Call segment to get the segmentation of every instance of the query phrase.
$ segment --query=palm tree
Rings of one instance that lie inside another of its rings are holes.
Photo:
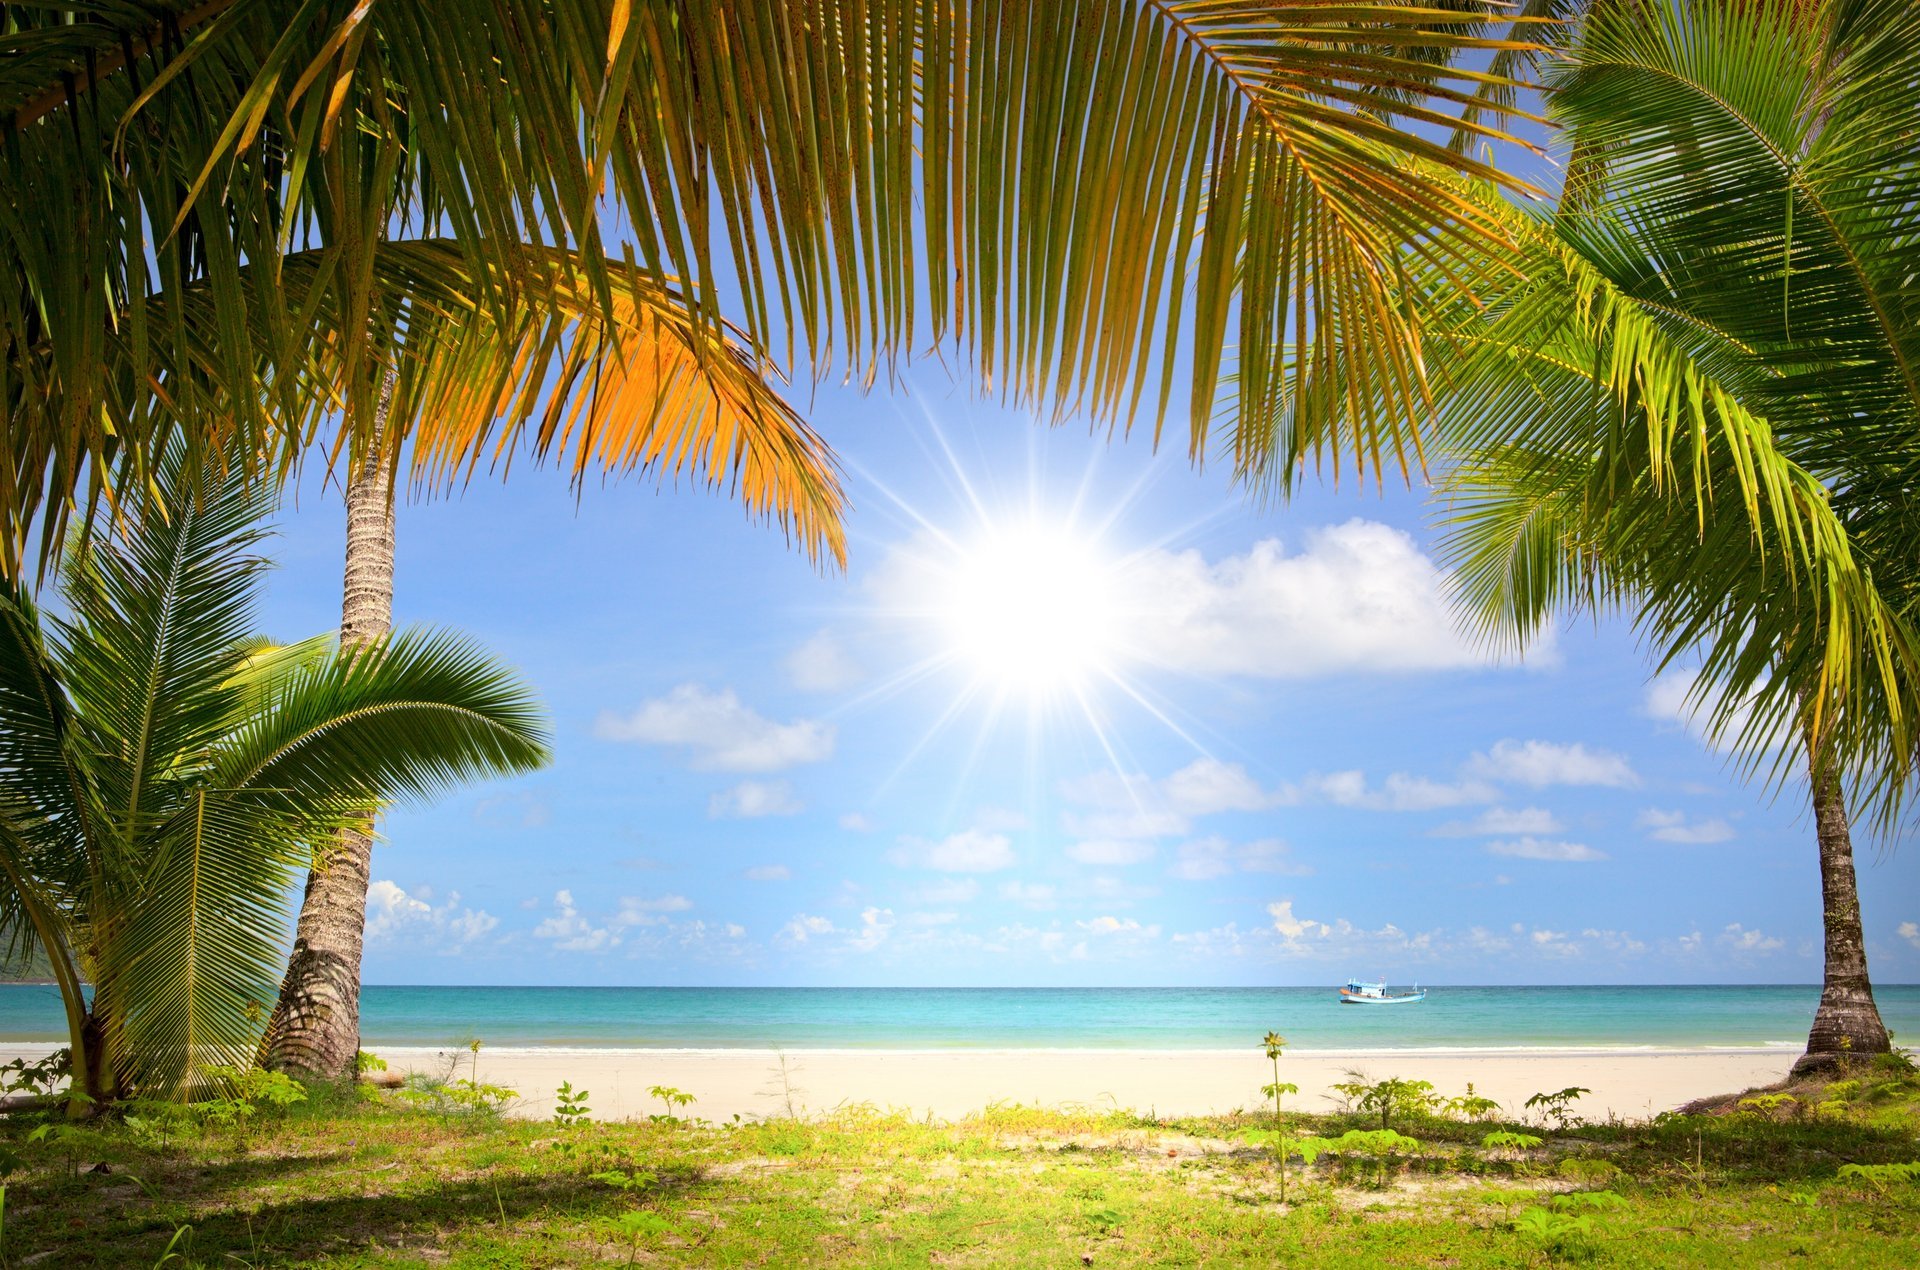
[[[1494,177],[1402,124],[1437,125],[1488,76],[1449,73],[1455,51],[1511,48],[1458,3],[1181,4],[1163,0],[722,5],[559,0],[454,7],[425,0],[309,1],[292,18],[272,0],[207,0],[201,4],[77,5],[65,14],[20,17],[11,58],[0,62],[0,109],[12,108],[17,147],[0,155],[6,189],[65,187],[87,211],[77,242],[0,229],[32,297],[86,295],[88,304],[0,323],[15,461],[0,483],[10,525],[0,563],[18,569],[30,539],[58,541],[72,488],[138,472],[155,436],[249,433],[252,451],[295,463],[329,406],[345,402],[344,452],[356,523],[348,574],[391,581],[381,488],[410,439],[416,473],[470,471],[490,434],[494,456],[512,452],[518,428],[492,429],[495,396],[455,389],[480,410],[442,428],[391,348],[402,341],[444,365],[408,324],[382,311],[381,272],[396,227],[442,232],[463,277],[464,324],[507,331],[561,279],[609,323],[623,289],[676,298],[694,371],[728,365],[719,294],[739,290],[744,362],[843,362],[864,380],[913,345],[923,313],[934,340],[966,345],[988,387],[1127,423],[1145,406],[1164,422],[1183,360],[1195,460],[1226,401],[1238,417],[1227,447],[1236,466],[1255,463],[1277,434],[1365,472],[1412,461],[1427,397],[1414,315],[1390,301],[1412,258],[1466,269],[1496,233],[1492,222],[1422,163]],[[351,1058],[364,844],[315,875],[275,1042],[286,1063],[333,1073]],[[578,473],[590,452],[610,466],[679,460],[682,414],[711,415],[707,436],[738,437],[724,410],[662,396],[640,405],[663,429],[570,428]],[[738,442],[748,503],[837,529],[837,494],[814,461],[786,474]],[[1355,369],[1382,386],[1381,404],[1344,431],[1342,376]],[[345,635],[387,622],[391,600],[379,584],[350,596]],[[596,198],[610,190],[635,243],[618,262],[606,247]],[[1340,363],[1308,359],[1310,329],[1347,338]],[[205,320],[187,324],[168,300],[190,289]],[[755,418],[797,424],[783,408],[752,400]],[[285,254],[303,246],[305,302]],[[150,245],[141,225],[173,227]]]
[[[1444,311],[1435,346],[1457,461],[1443,488],[1465,603],[1491,630],[1523,638],[1562,605],[1630,609],[1660,664],[1700,657],[1695,703],[1749,771],[1805,772],[1819,846],[1826,941],[1825,984],[1800,1071],[1889,1048],[1867,976],[1847,805],[1890,833],[1913,793],[1920,689],[1920,520],[1913,503],[1920,455],[1920,181],[1920,10],[1888,0],[1666,0],[1654,5],[1592,5],[1574,40],[1547,68],[1554,112],[1569,131],[1568,189],[1551,219],[1514,216],[1518,268],[1511,286],[1470,296],[1434,277],[1427,292]]]
[[[386,801],[423,798],[462,780],[529,770],[546,760],[545,724],[534,698],[510,673],[461,637],[414,631],[340,650],[324,638],[277,649],[251,638],[250,625],[264,564],[255,554],[273,495],[235,467],[198,476],[187,471],[185,446],[175,445],[154,468],[158,497],[128,510],[124,536],[94,540],[63,569],[67,618],[47,617],[16,582],[0,598],[0,932],[14,956],[36,952],[52,966],[68,1019],[76,1111],[131,1094],[166,1097],[196,1087],[206,1066],[251,1063],[283,962],[285,897],[295,874],[335,832]]]

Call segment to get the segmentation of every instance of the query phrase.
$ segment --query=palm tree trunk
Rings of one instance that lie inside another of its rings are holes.
[[[359,1046],[359,996],[372,842],[371,822],[364,828],[341,832],[309,874],[289,967],[264,1044],[266,1066],[296,1075],[325,1080],[351,1079]],[[347,535],[341,645],[348,649],[383,638],[391,629],[394,556],[394,521],[390,467],[378,446],[372,446],[352,476],[347,488]],[[394,383],[389,374],[378,398],[373,435],[383,436]]]
[[[1840,1067],[1848,1055],[1868,1055],[1890,1051],[1890,1040],[1874,1001],[1867,966],[1848,819],[1836,774],[1828,773],[1815,776],[1813,800],[1821,864],[1825,949],[1824,987],[1805,1053],[1794,1065],[1795,1076]]]

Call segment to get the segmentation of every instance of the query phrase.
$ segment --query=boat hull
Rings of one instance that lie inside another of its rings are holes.
[[[1341,1002],[1345,1004],[1378,1005],[1387,1005],[1416,1003],[1425,999],[1426,994],[1423,990],[1411,993],[1382,996],[1368,996],[1357,994],[1342,993]]]

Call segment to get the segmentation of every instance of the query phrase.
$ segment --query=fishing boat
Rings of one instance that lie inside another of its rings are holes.
[[[1385,982],[1368,982],[1351,979],[1340,991],[1340,1002],[1351,1004],[1399,1004],[1414,1003],[1424,1000],[1427,991],[1416,986],[1409,992],[1390,993]]]

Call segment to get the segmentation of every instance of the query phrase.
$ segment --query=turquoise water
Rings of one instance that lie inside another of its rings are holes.
[[[1331,988],[1021,989],[453,987],[368,986],[363,997],[363,1041],[369,1045],[452,1045],[477,1038],[490,1046],[721,1048],[975,1048],[1230,1049],[1255,1045],[1267,1030],[1279,1030],[1297,1049],[1797,1045],[1803,1042],[1818,998],[1818,987],[1796,986],[1436,987],[1422,1004],[1384,1007],[1341,1005]],[[57,997],[52,987],[3,984],[0,988],[0,1042],[64,1039]],[[1920,1037],[1920,984],[1876,988],[1885,1023],[1908,1042]]]

